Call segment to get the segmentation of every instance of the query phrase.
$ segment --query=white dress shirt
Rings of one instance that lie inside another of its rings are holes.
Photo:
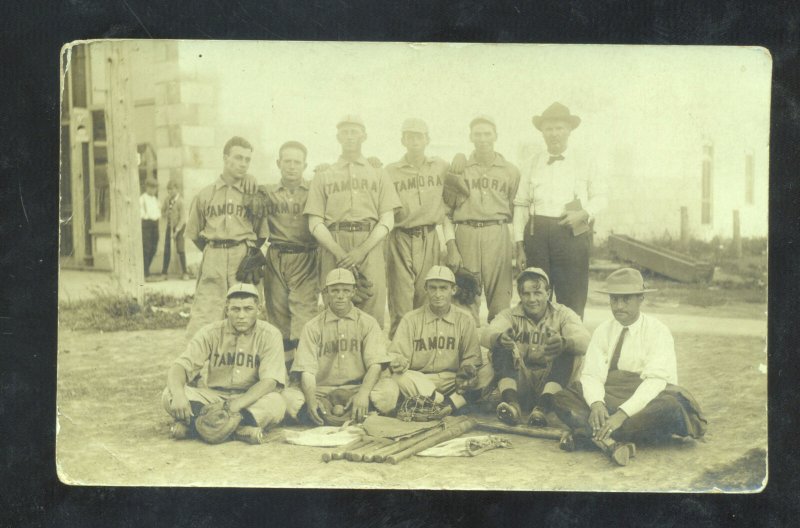
[[[161,206],[157,197],[144,192],[140,197],[140,212],[142,220],[159,220],[161,216]]]
[[[587,211],[590,220],[607,206],[607,186],[606,181],[593,158],[582,155],[579,151],[573,152],[568,150],[562,153],[563,159],[547,165],[551,155],[546,150],[535,155],[522,165],[522,178],[514,201],[515,209],[515,218],[514,227],[515,241],[522,241],[524,237],[524,228],[528,218],[535,215],[558,218],[565,212],[564,205],[576,199],[580,199],[583,209]],[[516,214],[521,208],[523,213],[526,207],[528,214]]]
[[[618,369],[638,373],[643,381],[631,397],[619,407],[630,417],[642,410],[649,402],[665,389],[667,383],[678,385],[677,370],[673,338],[668,328],[655,318],[641,313],[636,321],[628,327],[628,335],[625,337],[618,362]],[[580,380],[585,401],[589,405],[598,401],[604,401],[606,381],[610,362],[623,327],[615,318],[602,323],[595,331],[588,347]]]

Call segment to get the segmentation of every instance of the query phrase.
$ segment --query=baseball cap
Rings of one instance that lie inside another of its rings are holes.
[[[422,119],[414,118],[409,118],[404,121],[401,128],[401,132],[415,132],[427,134],[429,133],[427,125]]]
[[[329,272],[326,277],[325,287],[337,284],[344,284],[355,285],[356,281],[352,272],[343,268],[336,268]]]
[[[485,114],[481,114],[472,119],[470,123],[470,129],[477,124],[483,123],[487,123],[491,125],[496,129],[496,124],[495,120],[491,117]]]
[[[360,126],[361,128],[365,130],[365,125],[362,119],[357,115],[353,114],[349,114],[342,117],[337,124],[337,129],[347,124],[352,124]]]
[[[245,283],[237,283],[230,287],[227,293],[226,298],[230,298],[233,294],[241,293],[259,298],[259,295],[258,291],[253,284]]]
[[[540,277],[544,278],[547,284],[550,284],[549,278],[547,274],[543,269],[536,267],[528,267],[521,272],[517,278],[517,282],[524,280],[524,278],[531,275]]]
[[[436,265],[431,267],[425,278],[425,281],[432,280],[440,280],[450,282],[456,285],[456,281],[454,273],[448,267]]]

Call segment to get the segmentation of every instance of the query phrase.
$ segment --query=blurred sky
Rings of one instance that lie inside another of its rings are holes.
[[[698,152],[703,137],[712,137],[716,144],[737,153],[749,148],[759,152],[768,145],[771,58],[761,48],[648,46],[341,43],[183,41],[181,57],[185,67],[203,76],[214,75],[218,84],[219,142],[234,134],[250,135],[256,145],[252,170],[273,181],[277,176],[274,163],[276,149],[284,140],[295,139],[308,145],[310,166],[338,158],[339,149],[335,139],[335,124],[342,115],[355,112],[364,118],[369,136],[363,152],[380,157],[386,163],[399,159],[403,152],[399,129],[403,119],[413,116],[427,120],[431,133],[430,153],[448,159],[457,151],[469,151],[468,123],[475,114],[486,113],[497,119],[499,138],[495,148],[517,163],[525,145],[543,144],[530,119],[558,100],[584,119],[571,138],[571,144],[606,154],[632,146],[655,165],[686,150]]]

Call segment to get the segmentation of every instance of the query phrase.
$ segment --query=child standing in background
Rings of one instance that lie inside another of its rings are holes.
[[[184,241],[185,215],[183,200],[179,192],[179,187],[176,181],[170,181],[167,186],[168,194],[167,199],[163,202],[161,211],[163,216],[167,221],[165,240],[162,274],[166,276],[168,272],[171,254],[171,240],[174,239],[176,251],[178,255],[183,280],[187,280],[190,278],[187,272]]]

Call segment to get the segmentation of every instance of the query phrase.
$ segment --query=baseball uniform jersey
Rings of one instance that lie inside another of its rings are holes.
[[[311,183],[304,213],[322,218],[337,243],[346,251],[354,249],[366,240],[382,214],[393,211],[401,205],[393,184],[384,170],[372,167],[362,156],[352,161],[341,158],[327,170],[316,174]],[[373,283],[374,295],[358,307],[375,318],[382,328],[386,301],[386,276],[384,246],[381,242],[368,255],[358,270]],[[320,278],[336,267],[336,258],[327,251],[320,251]]]
[[[208,368],[205,380],[206,387],[197,387],[194,383],[184,387],[188,400],[205,404],[244,393],[258,381],[268,379],[274,380],[279,388],[285,385],[287,376],[284,360],[282,337],[279,331],[267,322],[257,320],[250,331],[242,333],[235,330],[226,318],[205,326],[194,335],[184,352],[175,362],[185,370],[189,380],[194,380],[204,367]],[[276,391],[266,395],[247,408],[253,416],[259,426],[263,427],[280,422],[285,412],[285,403]],[[164,402],[168,412],[171,395],[168,388],[164,394]]]
[[[512,295],[512,243],[508,225],[513,215],[513,202],[520,180],[520,171],[497,152],[491,166],[480,165],[473,152],[467,163],[464,176],[470,190],[470,196],[451,213],[455,228],[455,239],[465,267],[471,271],[479,273],[487,300],[489,322],[502,310],[509,307]],[[471,309],[477,322],[481,299],[477,299]]]
[[[404,314],[423,305],[425,300],[424,279],[431,266],[439,264],[440,256],[440,243],[434,227],[442,222],[445,215],[445,207],[442,197],[443,179],[450,165],[437,157],[426,157],[420,167],[414,167],[405,156],[400,160],[387,166],[386,170],[389,175],[401,202],[401,207],[395,211],[395,226],[387,240],[387,261],[388,299],[391,322],[389,337],[393,337]]]
[[[309,232],[307,220],[303,213],[308,196],[309,184],[303,179],[296,188],[290,188],[280,183],[258,189],[265,195],[270,244],[266,254],[265,293],[267,320],[279,328],[286,340],[299,339],[304,326],[317,312],[317,302],[319,290],[317,241]]]
[[[501,379],[501,389],[514,388],[519,390],[521,403],[531,402],[537,398],[545,381],[555,381],[565,388],[580,366],[581,360],[574,361],[585,353],[591,336],[575,312],[566,306],[550,301],[545,313],[538,323],[528,317],[520,304],[500,312],[481,333],[481,345],[490,349],[499,336],[510,328],[519,354],[519,367],[516,373],[498,372]],[[549,361],[544,355],[544,344],[547,338],[547,329],[556,332],[566,339],[569,350],[565,350],[553,360]],[[511,378],[503,383],[502,377]],[[509,383],[510,379],[516,382]]]
[[[192,240],[203,240],[207,242],[204,248],[187,333],[190,338],[205,324],[222,319],[227,289],[236,283],[235,275],[239,265],[246,254],[247,248],[244,242],[267,238],[269,234],[267,222],[256,216],[252,208],[245,205],[243,191],[240,183],[229,185],[220,177],[216,182],[204,188],[196,195],[191,204],[186,226],[186,237]]]
[[[409,363],[407,371],[393,377],[400,388],[400,392],[407,397],[419,394],[430,396],[434,389],[446,395],[454,392],[456,373],[460,367],[471,364],[479,369],[479,383],[475,388],[480,389],[489,384],[492,378],[491,367],[483,364],[477,330],[471,314],[455,306],[451,306],[449,312],[442,316],[436,316],[427,304],[408,313],[402,318],[390,348],[390,355],[398,355],[404,357]]]
[[[389,362],[385,338],[376,320],[354,306],[346,315],[339,317],[328,308],[310,320],[304,327],[291,369],[293,373],[307,372],[315,376],[318,394],[326,394],[335,388],[351,389],[355,393],[370,366],[377,364],[384,364]],[[399,393],[397,386],[389,377],[382,377],[370,392],[370,399],[379,411],[386,413],[394,409]],[[289,414],[295,418],[306,399],[299,386],[293,385],[283,392]]]

